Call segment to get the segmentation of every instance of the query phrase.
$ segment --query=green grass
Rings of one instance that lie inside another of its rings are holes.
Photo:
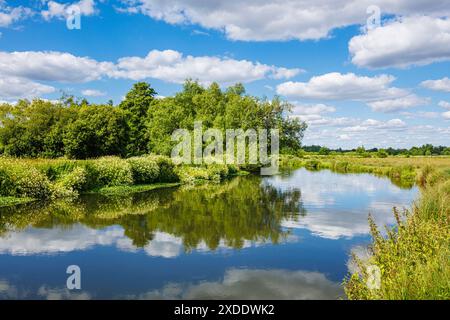
[[[394,208],[393,212],[397,222],[395,228],[386,228],[386,235],[382,234],[369,216],[369,221],[373,241],[369,248],[371,255],[369,259],[365,261],[356,256],[351,257],[353,261],[357,266],[358,271],[348,276],[344,283],[345,291],[349,299],[450,299],[450,182],[448,170],[437,170],[428,166],[421,169],[416,178],[421,189],[420,198],[413,204],[412,208],[401,213]],[[366,284],[369,276],[365,271],[368,265],[375,265],[381,269],[381,285],[379,289],[369,289]]]
[[[412,210],[401,213],[393,211],[397,218],[397,227],[393,230],[388,230],[386,235],[382,236],[376,225],[370,220],[373,241],[370,247],[371,257],[367,260],[360,260],[356,255],[352,258],[358,267],[358,271],[348,277],[344,283],[345,291],[349,299],[446,299],[450,299],[450,194],[449,190],[450,181],[426,188],[417,204]],[[369,289],[366,284],[369,276],[365,272],[368,265],[375,265],[381,269],[381,285],[379,289]]]
[[[124,186],[120,186],[106,187],[90,191],[89,193],[96,193],[106,195],[121,195],[133,193],[137,193],[144,192],[157,189],[168,188],[175,187],[180,185],[180,183],[156,183],[152,184],[138,185]]]
[[[22,204],[34,201],[36,200],[32,198],[27,198],[9,197],[1,197],[0,195],[0,207],[11,206]]]

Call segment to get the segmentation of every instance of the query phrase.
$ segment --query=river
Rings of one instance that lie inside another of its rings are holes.
[[[366,174],[340,174],[329,171],[310,171],[299,169],[268,177],[261,177],[253,175],[237,177],[223,183],[155,190],[150,192],[118,197],[87,195],[73,201],[40,202],[14,207],[0,209],[0,299],[237,299],[335,299],[344,297],[341,282],[348,272],[348,261],[351,250],[360,250],[371,241],[367,219],[370,211],[378,225],[393,224],[392,207],[408,208],[419,193],[417,188],[399,188],[388,179]],[[81,290],[68,290],[66,268],[71,265],[79,266]]]

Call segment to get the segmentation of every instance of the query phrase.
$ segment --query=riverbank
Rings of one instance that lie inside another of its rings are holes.
[[[450,171],[450,157],[446,156],[440,157],[393,157],[379,158],[373,157],[369,158],[365,157],[339,155],[335,156],[328,156],[311,155],[303,157],[285,156],[281,156],[280,161],[280,167],[289,168],[304,167],[311,170],[329,169],[335,172],[344,173],[370,173],[379,176],[384,176],[390,178],[393,183],[401,187],[411,188],[420,176],[422,169],[428,167],[433,168],[433,172],[440,173]],[[420,180],[418,184],[423,184]]]
[[[288,167],[305,167],[312,170],[321,169],[329,169],[339,172],[366,172],[389,177],[393,180],[407,185],[416,182],[422,193],[410,210],[400,212],[394,208],[393,213],[398,224],[392,228],[386,227],[386,231],[382,233],[378,229],[385,226],[376,226],[369,214],[369,222],[373,240],[368,249],[369,257],[362,258],[354,253],[350,261],[357,269],[344,280],[344,287],[348,299],[450,299],[450,157],[428,157],[406,158],[397,157],[381,158],[337,157],[310,157],[306,158],[282,157],[281,164]],[[367,286],[373,275],[367,272],[369,266],[377,266],[381,273],[379,289],[371,289]]]
[[[75,198],[84,193],[98,193],[108,195],[116,195],[147,191],[159,188],[173,187],[182,184],[199,184],[205,182],[219,182],[229,177],[240,174],[246,174],[238,166],[215,164],[194,166],[176,165],[168,157],[152,155],[145,156],[123,159],[116,157],[106,157],[90,160],[46,159],[34,159],[0,158],[0,206],[9,206],[39,200],[52,200],[62,198]]]

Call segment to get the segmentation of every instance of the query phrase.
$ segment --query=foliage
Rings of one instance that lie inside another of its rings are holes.
[[[330,153],[330,149],[326,147],[321,147],[318,153],[320,155],[329,155]]]
[[[37,99],[31,102],[24,100],[19,101],[15,106],[4,104],[0,104],[0,151],[8,155],[19,156],[48,156],[52,157],[61,156],[64,152],[64,145],[62,139],[65,133],[67,127],[76,117],[77,111],[75,107],[68,107],[60,103],[54,103]]]
[[[159,167],[157,162],[155,159],[147,157],[133,157],[126,160],[130,165],[134,182],[134,183],[139,184],[146,184],[155,182],[159,176]]]
[[[285,113],[291,109],[291,105],[277,98],[270,101],[245,94],[245,89],[242,84],[236,84],[223,91],[216,82],[206,88],[195,82],[189,80],[183,85],[183,90],[172,97],[156,99],[156,92],[148,83],[140,82],[135,84],[117,108],[111,104],[99,105],[91,105],[86,100],[78,101],[72,97],[63,96],[59,102],[53,102],[36,99],[32,101],[22,100],[15,105],[0,104],[0,154],[21,157],[47,157],[51,158],[64,156],[75,159],[85,159],[111,155],[126,157],[138,156],[150,153],[165,155],[169,155],[175,142],[170,141],[173,131],[180,128],[192,130],[195,121],[202,121],[204,128],[218,128],[224,133],[226,129],[280,129],[280,147],[282,151],[294,154],[300,150],[303,135],[307,124],[296,119],[289,119]]]
[[[13,206],[30,202],[34,199],[30,198],[26,198],[8,197],[0,197],[0,207],[2,207]]]
[[[388,228],[387,235],[383,237],[371,219],[369,219],[373,241],[370,248],[372,254],[368,261],[363,261],[355,255],[353,259],[358,267],[358,271],[347,278],[344,283],[347,296],[352,299],[450,299],[450,266],[449,262],[450,250],[450,209],[448,205],[450,201],[450,180],[447,178],[438,179],[434,184],[427,184],[417,204],[414,205],[411,211],[405,211],[402,216],[394,207],[394,212],[397,222],[397,227],[393,229]],[[381,271],[381,285],[379,289],[369,289],[366,284],[369,275],[365,271],[368,264],[377,265]]]
[[[125,114],[118,109],[108,105],[102,105],[100,106],[89,106],[81,107],[78,111],[78,116],[76,120],[68,125],[66,133],[64,137],[64,149],[67,156],[73,158],[82,159],[102,156],[107,155],[124,155],[125,151],[125,147],[122,141],[127,141],[128,129],[125,119]]]
[[[145,118],[157,92],[147,83],[143,82],[140,82],[133,85],[133,87],[127,94],[124,100],[120,103],[119,108],[125,111],[126,119],[127,119],[129,139],[127,145],[124,147],[128,156],[133,155],[141,155],[146,153],[149,138],[146,134],[145,125]]]
[[[6,197],[22,197],[37,199],[74,198],[80,194],[89,192],[114,193],[149,190],[158,185],[173,185],[178,182],[193,183],[208,181],[220,182],[228,177],[239,173],[241,169],[234,165],[226,165],[212,164],[195,167],[176,167],[170,158],[157,155],[144,155],[144,156],[125,159],[113,156],[103,157],[97,159],[83,160],[55,159],[34,159],[0,158],[0,197],[4,203],[14,203],[14,201],[6,200]]]
[[[159,169],[159,173],[158,177],[156,181],[159,182],[175,182],[179,181],[179,178],[177,174],[175,169],[176,169],[174,164],[170,158],[163,156],[155,155],[150,156],[155,160],[157,164]]]
[[[63,175],[55,182],[53,190],[53,197],[59,197],[76,196],[82,191],[86,190],[87,174],[87,170],[83,167],[79,166],[72,169],[74,170]]]
[[[298,120],[287,119],[284,115],[292,106],[276,98],[271,101],[263,100],[245,94],[245,90],[241,84],[230,87],[226,91],[222,91],[216,83],[211,84],[207,89],[195,82],[189,81],[185,83],[183,91],[172,97],[155,100],[149,111],[147,124],[149,139],[149,151],[155,153],[169,155],[174,144],[171,140],[170,136],[175,129],[181,128],[189,130],[193,130],[194,121],[202,121],[204,129],[209,128],[217,128],[225,134],[225,129],[280,129],[280,148],[287,150],[299,150],[301,141],[306,125]]]
[[[388,153],[385,151],[387,150],[381,149],[379,151],[378,149],[377,156],[377,157],[381,158],[385,158],[388,157]]]
[[[105,157],[90,161],[89,164],[91,166],[93,175],[94,175],[97,182],[98,186],[110,186],[131,185],[133,182],[133,177],[132,170],[130,164],[126,161],[117,157]]]
[[[0,195],[5,196],[46,199],[51,195],[50,182],[46,175],[33,167],[21,166],[16,163],[4,163],[2,160],[1,164],[0,175]]]

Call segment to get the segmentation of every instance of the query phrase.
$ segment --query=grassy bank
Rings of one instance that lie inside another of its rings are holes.
[[[385,232],[380,232],[380,226],[376,226],[369,215],[369,222],[373,240],[368,249],[370,255],[363,257],[353,254],[351,260],[356,270],[345,279],[344,284],[346,294],[349,299],[450,299],[450,157],[416,157],[406,158],[398,157],[376,158],[340,157],[313,157],[305,158],[283,157],[280,164],[285,167],[305,167],[313,170],[326,168],[339,172],[366,172],[389,177],[393,180],[407,185],[416,182],[422,193],[410,210],[400,212],[394,208],[393,213],[398,224],[393,228],[385,227]],[[367,271],[369,265],[378,267],[381,272],[381,281],[379,289],[370,289],[367,284],[372,276]]]
[[[357,256],[353,256],[353,261],[357,267],[357,271],[346,279],[344,283],[347,296],[351,299],[450,299],[450,180],[448,174],[425,167],[419,177],[425,181],[420,197],[409,211],[401,212],[394,210],[398,225],[393,229],[387,229],[386,235],[382,236],[377,227],[369,217],[373,242],[369,248],[370,258],[364,260]],[[368,289],[367,282],[370,276],[366,272],[368,265],[377,265],[381,271],[381,285],[379,289]]]
[[[214,164],[194,166],[176,165],[167,157],[151,155],[123,159],[116,157],[106,157],[89,160],[43,159],[0,158],[0,206],[6,206],[36,200],[44,200],[62,198],[75,198],[84,193],[99,193],[113,195],[136,192],[141,192],[164,187],[172,187],[179,184],[198,184],[206,181],[213,182],[219,182],[230,176],[238,174],[242,171],[237,166],[231,165]]]
[[[282,156],[280,159],[280,166],[286,168],[304,167],[311,170],[329,169],[336,172],[345,173],[370,173],[379,176],[385,176],[390,178],[392,182],[401,187],[410,187],[415,183],[423,168],[429,167],[434,169],[437,172],[448,172],[450,169],[450,157],[398,157],[376,158],[367,158],[355,156],[345,156],[341,155],[333,156],[316,156],[295,157],[293,156]]]

